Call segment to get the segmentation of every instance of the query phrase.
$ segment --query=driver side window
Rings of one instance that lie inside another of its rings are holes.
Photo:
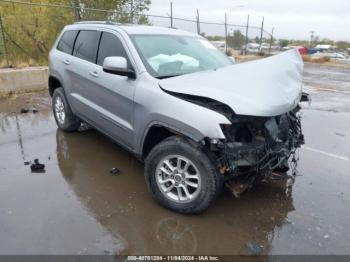
[[[129,60],[126,52],[120,40],[114,34],[106,32],[103,32],[101,37],[100,44],[98,52],[97,64],[101,66],[103,65],[103,62],[106,57],[115,56],[125,57],[126,58],[128,62],[128,66],[130,66]]]

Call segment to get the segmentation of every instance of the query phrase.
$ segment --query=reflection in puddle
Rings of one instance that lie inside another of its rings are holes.
[[[134,157],[95,131],[91,130],[83,132],[70,134],[57,131],[56,135],[57,143],[57,156],[59,167],[63,176],[79,198],[93,216],[114,235],[121,236],[127,243],[123,254],[221,254],[247,254],[247,242],[256,242],[264,246],[262,253],[268,253],[276,230],[285,224],[288,213],[294,209],[291,189],[291,185],[263,184],[237,200],[226,190],[218,201],[206,212],[197,216],[184,216],[166,210],[155,203],[146,187],[143,176],[143,165],[137,161]],[[120,176],[111,176],[108,171],[113,167],[117,167],[122,172]]]
[[[21,153],[22,159],[24,162],[25,158],[23,144],[22,135],[19,122],[18,117],[18,116],[19,115],[15,114],[16,123],[16,127],[18,139],[18,141]]]
[[[190,226],[184,224],[178,219],[171,217],[165,218],[160,220],[156,226],[156,238],[160,244],[164,249],[168,249],[172,250],[175,254],[181,254],[188,253],[192,254],[196,252],[198,243],[197,242],[197,238]]]

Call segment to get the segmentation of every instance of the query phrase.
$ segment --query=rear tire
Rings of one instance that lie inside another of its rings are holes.
[[[145,175],[146,181],[156,201],[165,207],[178,213],[191,214],[200,213],[207,209],[222,190],[224,182],[224,177],[220,175],[207,154],[202,151],[199,147],[185,138],[177,137],[170,137],[160,143],[153,148],[145,160]]]
[[[81,124],[81,122],[72,112],[68,102],[65,95],[64,91],[62,87],[60,87],[55,89],[53,94],[52,101],[52,107],[54,116],[57,124],[59,128],[60,129],[67,132],[72,132],[77,131]]]

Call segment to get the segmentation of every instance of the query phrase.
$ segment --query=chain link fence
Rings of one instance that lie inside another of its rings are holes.
[[[65,0],[58,0],[54,3],[10,0],[0,0],[0,66],[13,66],[17,67],[31,65],[46,65],[48,53],[57,36],[65,25],[80,21],[90,20],[97,21],[105,20],[113,22],[122,23],[148,24],[160,26],[176,28],[200,34],[206,37],[214,43],[217,47],[231,55],[235,54],[260,53],[270,53],[273,42],[273,36],[262,27],[249,25],[249,16],[243,25],[228,24],[224,14],[220,22],[211,22],[200,19],[198,10],[195,19],[187,19],[173,16],[172,7],[172,3],[170,6],[170,15],[166,16],[147,14],[138,14],[133,12],[122,7],[118,7],[106,9],[100,9],[87,7],[74,0],[69,1],[69,6]]]

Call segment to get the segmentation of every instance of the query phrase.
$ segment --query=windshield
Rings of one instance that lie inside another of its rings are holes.
[[[132,35],[131,37],[148,72],[153,76],[157,78],[164,78],[186,74],[200,71],[211,70],[234,64],[228,57],[218,50],[208,41],[202,38],[198,37],[171,35]]]

